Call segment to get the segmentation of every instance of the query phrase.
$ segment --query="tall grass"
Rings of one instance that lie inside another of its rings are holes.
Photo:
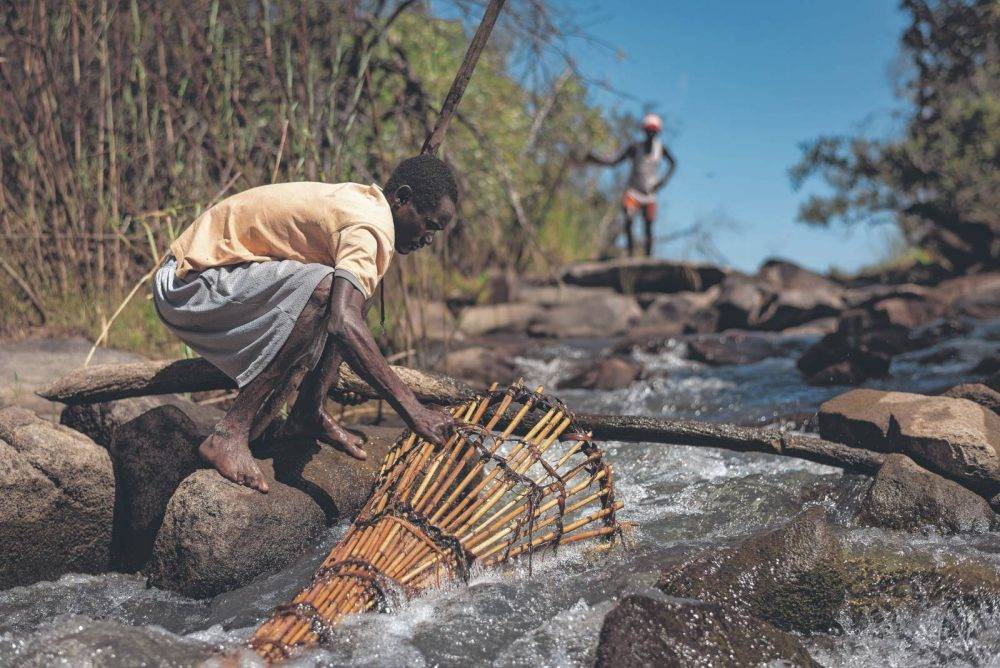
[[[96,335],[121,299],[154,265],[173,237],[204,208],[231,193],[276,180],[383,181],[394,162],[418,150],[467,40],[459,24],[433,19],[424,5],[411,0],[362,2],[194,0],[27,0],[5,6],[0,37],[0,256],[8,259],[9,271],[0,272],[0,334],[40,320],[22,285],[32,289],[49,324]],[[475,285],[477,276],[493,266],[536,266],[541,261],[557,262],[587,252],[596,189],[586,197],[563,190],[575,178],[567,167],[577,137],[609,133],[600,114],[585,103],[586,89],[576,76],[564,75],[548,89],[526,89],[507,74],[508,41],[486,53],[463,105],[464,123],[455,129],[445,152],[462,175],[464,220],[432,256],[402,260],[388,280],[395,314],[404,290],[414,298],[444,298],[449,287]],[[111,330],[110,343],[155,353],[170,345],[142,291]]]

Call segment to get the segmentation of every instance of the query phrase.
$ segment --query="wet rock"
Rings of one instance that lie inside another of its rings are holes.
[[[519,368],[512,358],[523,352],[524,346],[474,346],[448,352],[435,367],[441,372],[479,385],[488,385],[493,382],[508,383],[515,381],[520,375]]]
[[[839,396],[821,405],[819,413],[820,433],[824,438],[874,450],[907,454],[921,465],[987,496],[992,496],[992,490],[1000,488],[1000,418],[990,410],[968,400],[945,397],[929,397],[916,394],[860,389]]]
[[[766,303],[772,298],[773,292],[743,275],[734,274],[726,279],[721,285],[719,296],[715,303],[715,309],[718,315],[717,323],[718,331],[723,331],[727,329],[748,329]]]
[[[632,328],[627,335],[618,340],[612,348],[612,352],[616,353],[627,354],[634,350],[639,350],[650,353],[663,351],[674,341],[679,340],[678,328],[670,323],[663,323],[659,325]]]
[[[719,604],[668,597],[662,599],[644,595],[633,595],[626,598],[606,616],[600,633],[595,664],[597,668],[624,668],[652,666],[754,666],[775,663],[797,666],[818,666],[798,640],[766,623]]]
[[[0,516],[0,588],[29,584],[40,580],[53,579],[67,572],[99,573],[110,567],[115,484],[111,460],[106,450],[85,436],[65,427],[54,425],[23,408],[9,407],[0,410]]]
[[[844,600],[844,584],[838,541],[828,527],[825,510],[813,506],[782,527],[756,535],[731,548],[715,550],[664,570],[657,586],[667,594],[694,598],[719,603],[767,621],[784,630],[792,629],[803,632],[824,631],[836,626],[836,616]]]
[[[955,386],[942,393],[942,396],[965,399],[972,401],[991,410],[995,413],[1000,413],[1000,392],[982,383],[968,383]]]
[[[88,436],[103,447],[110,447],[117,429],[122,425],[156,407],[170,405],[179,409],[201,429],[207,433],[225,413],[211,406],[201,406],[179,395],[173,395],[138,397],[99,403],[74,405],[65,407],[60,416],[60,423]]]
[[[671,293],[689,291],[701,291],[719,283],[725,278],[727,272],[713,265],[677,262],[653,258],[623,258],[614,260],[580,263],[569,268],[562,277],[566,283],[587,287],[607,287],[625,293],[646,292]]]
[[[677,327],[677,333],[698,333],[715,331],[715,321],[717,317],[712,306],[721,291],[717,285],[704,292],[683,292],[670,295],[659,295],[646,308],[638,325],[643,326],[672,324]]]
[[[797,361],[797,368],[805,376],[807,384],[823,386],[858,384],[870,378],[885,377],[891,367],[892,355],[876,349],[838,331],[827,335],[804,352]]]
[[[619,335],[625,332],[637,322],[642,313],[634,297],[614,294],[602,296],[554,307],[541,314],[529,328],[529,334],[540,337],[555,338],[600,338]]]
[[[983,533],[1000,527],[1000,519],[982,497],[956,483],[923,469],[905,455],[891,454],[887,458],[863,497],[859,510],[859,518],[863,523],[873,526],[910,531],[932,527],[943,533]]]
[[[543,312],[543,308],[537,305],[528,303],[504,303],[490,305],[472,306],[465,309],[459,314],[458,327],[463,334],[471,337],[497,333],[521,333],[526,332],[531,322]]]
[[[784,289],[776,294],[761,307],[758,313],[752,314],[748,321],[749,325],[756,329],[771,331],[778,331],[818,319],[838,315],[844,308],[844,303],[839,293],[839,289],[825,288],[811,288],[807,289]]]
[[[582,389],[615,390],[627,387],[640,378],[643,372],[643,365],[629,358],[618,356],[611,356],[598,360],[595,365],[586,365],[568,378],[559,383],[559,388]]]
[[[339,519],[352,517],[367,499],[373,474],[399,431],[365,427],[370,439],[366,447],[368,459],[361,463],[327,447],[320,447],[310,442],[295,442],[277,448],[270,456],[260,453],[257,459],[271,490],[265,495],[227,481],[213,470],[201,469],[183,479],[168,503],[145,570],[151,585],[195,597],[209,597],[243,585],[260,576],[278,571],[300,555],[305,547],[321,530]]]
[[[921,610],[934,605],[951,604],[963,609],[983,607],[987,614],[996,614],[1000,609],[1000,583],[995,565],[966,560],[958,563],[941,563],[939,559],[926,554],[907,553],[876,547],[845,554],[846,600],[844,611],[854,625],[861,627],[871,624],[877,624],[890,615],[897,616],[909,610]]]
[[[788,342],[769,335],[738,331],[731,331],[716,335],[708,335],[690,339],[687,343],[687,355],[690,359],[714,366],[751,364],[772,357],[785,356],[789,351]]]

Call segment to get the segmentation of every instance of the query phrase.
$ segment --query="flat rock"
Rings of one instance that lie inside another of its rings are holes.
[[[713,265],[669,261],[655,258],[622,258],[613,260],[583,263],[571,266],[561,278],[567,283],[587,287],[607,287],[625,293],[648,292],[670,293],[688,291],[701,291],[721,282],[727,276],[727,271]]]
[[[769,622],[784,630],[793,629],[802,632],[823,631],[835,627],[837,614],[844,600],[844,586],[839,543],[828,527],[825,510],[813,506],[782,527],[755,535],[730,548],[716,549],[677,565],[664,569],[657,586],[669,595],[688,597],[718,603]]]
[[[586,364],[566,379],[560,382],[558,387],[563,388],[609,390],[621,389],[627,387],[640,378],[643,372],[643,365],[632,359],[622,356],[614,355],[598,360],[596,364]]]
[[[1000,392],[982,383],[968,383],[955,386],[942,393],[942,396],[965,399],[972,401],[991,410],[995,413],[1000,413]]]
[[[115,492],[115,480],[111,460],[106,450],[83,435],[40,418],[29,410],[17,407],[0,408],[0,531],[0,589],[56,578],[68,572],[101,573],[110,568]]]
[[[752,364],[768,358],[783,356],[789,353],[789,342],[771,335],[731,330],[717,335],[704,335],[687,340],[687,358],[713,366]]]
[[[760,308],[758,312],[749,318],[748,323],[752,328],[769,331],[778,331],[822,318],[834,316],[840,313],[845,306],[838,289],[828,288],[786,288],[778,292]]]
[[[602,296],[554,307],[541,314],[532,324],[529,329],[529,335],[550,338],[601,338],[623,334],[640,319],[642,312],[633,296],[609,294]]]
[[[406,326],[408,327],[414,338],[430,341],[441,341],[455,337],[456,326],[455,320],[446,303],[439,301],[430,301],[410,298],[407,303],[407,307],[402,313]]]
[[[316,535],[338,519],[353,517],[368,498],[372,476],[398,434],[398,430],[366,427],[368,460],[360,463],[328,447],[321,447],[309,441],[284,444],[270,455],[258,454],[258,462],[271,489],[266,495],[225,480],[213,470],[201,469],[184,478],[170,499],[145,569],[151,585],[199,598],[213,596],[277,571],[295,559]]]
[[[625,598],[605,617],[599,637],[595,664],[597,668],[635,668],[651,666],[752,666],[767,665],[818,666],[798,640],[767,623],[720,604],[669,597],[662,598],[643,595],[633,595]]]
[[[508,383],[515,381],[520,375],[519,369],[513,358],[523,352],[524,346],[514,344],[510,346],[499,345],[483,346],[474,346],[450,351],[444,355],[436,366],[437,370],[447,375],[481,385],[488,385],[493,382]]]
[[[640,327],[665,324],[674,324],[678,329],[678,333],[699,333],[715,331],[717,315],[712,307],[720,292],[719,286],[714,286],[703,292],[684,292],[656,296],[646,308],[639,323]]]
[[[542,313],[543,308],[535,304],[527,303],[503,303],[490,305],[472,306],[463,309],[459,316],[457,329],[467,336],[473,337],[497,333],[525,333],[532,321]]]
[[[0,345],[0,405],[15,405],[30,409],[39,416],[56,422],[63,404],[51,402],[34,394],[37,390],[46,387],[69,371],[82,366],[93,344],[82,337],[67,338],[51,338],[29,339]],[[140,355],[106,348],[98,348],[91,363],[96,364],[134,362],[144,360]]]
[[[867,525],[909,531],[932,528],[946,534],[959,533],[983,533],[1000,527],[1000,518],[993,511],[985,499],[955,482],[943,478],[922,468],[905,455],[890,454],[862,498],[858,519]]]
[[[921,465],[987,496],[1000,489],[1000,419],[995,412],[966,399],[860,389],[836,397],[821,405],[818,417],[820,433],[823,438],[873,450],[907,454]]]

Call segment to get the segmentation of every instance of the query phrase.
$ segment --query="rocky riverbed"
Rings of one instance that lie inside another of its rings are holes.
[[[581,545],[535,560],[531,576],[522,568],[476,573],[470,586],[444,586],[387,614],[349,619],[328,647],[302,657],[297,665],[666,665],[786,662],[797,665],[994,665],[1000,652],[1000,538],[994,477],[999,470],[996,364],[1000,327],[997,281],[988,274],[937,286],[842,285],[783,263],[771,263],[751,278],[708,267],[645,262],[577,267],[564,286],[509,286],[493,304],[439,308],[441,319],[452,318],[459,335],[440,356],[438,368],[474,381],[521,377],[553,389],[576,410],[679,417],[820,431],[825,438],[891,453],[875,478],[793,459],[684,446],[606,443],[625,508],[620,517],[635,523],[627,545],[604,551]],[[265,499],[199,468],[192,450],[218,413],[175,396],[66,410],[61,428],[23,408],[0,409],[0,485],[8,502],[0,513],[0,666],[185,666],[243,643],[256,624],[306,582],[367,494],[370,469],[308,444],[259,452],[275,492]],[[0,348],[0,371],[33,347],[25,342]],[[370,451],[376,463],[396,432],[374,429]],[[44,415],[57,412],[37,403],[30,407]]]

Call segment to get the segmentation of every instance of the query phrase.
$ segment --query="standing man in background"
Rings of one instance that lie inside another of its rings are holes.
[[[656,218],[656,194],[672,177],[676,168],[675,158],[659,137],[662,130],[662,120],[658,115],[650,113],[644,116],[642,124],[646,139],[631,144],[616,158],[607,160],[588,152],[585,161],[608,166],[614,166],[631,159],[631,169],[627,187],[621,199],[628,255],[632,258],[635,254],[633,218],[641,212],[644,223],[644,254],[651,257],[653,246],[653,224]],[[666,172],[660,179],[660,164],[664,160],[668,166]]]

